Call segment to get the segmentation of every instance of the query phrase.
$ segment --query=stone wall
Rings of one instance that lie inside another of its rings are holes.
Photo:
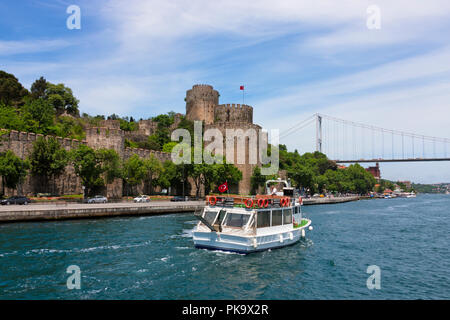
[[[22,159],[26,159],[31,154],[33,147],[33,143],[40,137],[49,138],[41,134],[22,132],[11,130],[8,134],[3,136],[0,147],[0,153],[9,150],[13,151],[16,155]],[[65,194],[78,194],[82,193],[81,182],[80,178],[75,173],[73,166],[67,166],[64,174],[63,174],[53,182],[50,182],[51,184],[52,193]],[[42,182],[39,178],[28,175],[24,183],[18,188],[21,193],[27,195],[35,195],[36,192],[42,191]],[[59,143],[68,151],[77,147],[81,144],[87,144],[87,142],[74,139],[56,137]],[[5,196],[17,195],[18,191],[16,190],[5,188]],[[3,190],[2,182],[0,178],[0,190]]]
[[[238,104],[224,104],[218,105],[215,109],[215,122],[231,122],[235,123],[236,122],[253,123],[253,109],[251,106]]]
[[[163,162],[167,160],[171,160],[171,154],[162,152],[150,150],[124,147],[124,131],[117,129],[112,129],[104,127],[95,127],[86,129],[86,140],[81,141],[79,140],[56,137],[57,141],[68,151],[76,148],[81,144],[87,145],[95,149],[105,148],[114,149],[122,160],[126,160],[134,154],[138,154],[142,158],[149,158],[152,154],[159,160]],[[8,134],[2,137],[0,148],[0,152],[11,150],[18,156],[23,159],[27,158],[31,153],[34,141],[39,137],[49,138],[46,136],[34,133],[20,132],[11,130]],[[48,189],[51,193],[62,194],[79,194],[83,193],[81,179],[76,175],[72,165],[68,165],[64,173],[54,181]],[[5,196],[15,195],[19,192],[24,195],[33,196],[38,192],[44,192],[42,182],[39,178],[28,175],[23,184],[16,190],[5,188]],[[121,179],[117,179],[112,183],[107,185],[105,192],[107,197],[112,198],[118,198],[122,196],[123,183]],[[110,126],[114,126],[116,120],[108,120]],[[0,191],[3,189],[0,178]],[[143,185],[141,190],[146,189]]]
[[[224,156],[226,156],[227,139],[230,145],[234,145],[234,164],[242,173],[242,179],[239,184],[237,189],[230,189],[231,193],[250,194],[251,190],[251,177],[255,166],[260,166],[259,155],[259,134],[262,129],[259,125],[251,124],[243,122],[238,122],[234,123],[228,122],[222,122],[209,125],[205,125],[205,131],[212,128],[220,130],[224,139]],[[246,137],[244,149],[245,159],[243,164],[238,164],[238,142],[235,136],[227,136],[227,129],[238,130],[242,130],[242,134],[246,134],[247,130],[251,129],[255,131],[256,135],[256,141],[255,145],[250,145],[249,137]],[[256,164],[250,164],[250,147],[256,155]]]
[[[186,102],[186,118],[191,121],[198,120],[203,121],[207,124],[211,124],[214,123],[215,112],[215,108],[218,104],[219,100],[219,95],[218,91],[214,90],[212,86],[208,85],[194,85],[193,88],[187,91],[185,100]]]

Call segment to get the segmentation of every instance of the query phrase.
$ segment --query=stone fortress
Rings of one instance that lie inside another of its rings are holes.
[[[244,131],[252,129],[259,133],[261,129],[260,125],[253,124],[253,108],[247,105],[233,104],[219,104],[219,94],[212,86],[200,84],[192,87],[186,94],[186,119],[193,121],[203,121],[203,132],[208,129],[213,128],[220,130],[225,140],[227,129],[240,129]],[[120,129],[119,120],[103,120],[99,127],[86,128],[86,139],[82,141],[78,140],[56,137],[61,145],[68,151],[82,144],[87,145],[95,149],[103,148],[114,149],[123,161],[136,154],[143,158],[149,158],[152,154],[161,161],[171,160],[171,154],[162,152],[137,148],[131,148],[125,147],[125,139],[136,141],[144,141],[157,130],[157,123],[151,120],[140,120],[138,131],[124,131]],[[0,148],[0,152],[10,150],[23,159],[29,156],[34,141],[42,135],[11,130],[3,139]],[[245,194],[250,193],[250,179],[254,167],[260,164],[249,164],[249,142],[247,137],[245,143],[245,164],[237,164],[237,141],[234,141],[234,149],[235,165],[242,171],[243,177],[238,186],[230,188],[230,192]],[[58,194],[78,194],[83,192],[80,178],[76,176],[73,167],[69,165],[64,174],[57,179],[54,192]],[[106,186],[105,195],[110,198],[118,198],[122,196],[123,190],[123,184],[121,179],[117,179],[112,183]],[[29,175],[21,187],[23,195],[34,195],[37,191],[39,182],[37,178]],[[177,113],[170,130],[176,129],[183,115]],[[148,193],[148,187],[143,184],[137,188],[139,193]],[[190,194],[195,196],[195,187],[192,181],[187,180],[190,184]],[[5,197],[18,193],[5,187]],[[172,189],[172,193],[178,192]],[[200,195],[204,194],[202,189]],[[259,144],[259,134],[257,144]]]
[[[194,85],[192,89],[188,90],[186,94],[186,119],[193,121],[204,121],[204,127],[203,132],[209,129],[219,129],[225,139],[227,129],[240,129],[245,132],[249,129],[253,129],[258,133],[255,152],[257,152],[259,144],[259,133],[262,129],[259,125],[253,124],[253,109],[251,106],[238,104],[219,104],[219,93],[210,85],[203,84],[199,85]],[[234,141],[234,163],[242,173],[243,177],[237,188],[230,188],[230,192],[235,193],[250,194],[250,179],[252,175],[254,166],[259,165],[259,158],[257,164],[249,164],[249,142],[247,137],[245,143],[245,164],[238,164],[237,157],[237,141]],[[226,142],[224,145],[224,155],[226,152]]]

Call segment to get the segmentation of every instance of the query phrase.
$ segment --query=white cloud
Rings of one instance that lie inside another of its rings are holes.
[[[70,42],[65,40],[57,39],[55,40],[35,40],[13,41],[0,41],[0,55],[6,56],[10,55],[21,54],[26,54],[42,52],[46,52],[58,50],[74,44]]]

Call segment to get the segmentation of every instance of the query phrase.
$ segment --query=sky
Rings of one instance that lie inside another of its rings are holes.
[[[185,113],[185,93],[195,84],[210,84],[220,92],[220,103],[242,103],[241,85],[245,86],[245,103],[254,107],[254,121],[266,129],[278,129],[282,132],[316,113],[365,124],[431,136],[450,138],[450,2],[446,0],[347,1],[325,0],[310,1],[290,0],[269,1],[217,0],[160,1],[114,0],[109,1],[18,0],[0,2],[0,69],[13,74],[29,89],[33,81],[42,76],[52,83],[63,83],[71,88],[80,102],[80,111],[92,114],[131,116],[144,119],[170,111]],[[450,162],[445,162],[381,164],[381,177],[394,180],[409,180],[422,183],[450,182]],[[280,142],[301,153],[315,150],[315,128],[313,124],[284,138]],[[66,22],[70,15],[66,10],[71,5],[78,5],[81,11],[81,29],[68,29]],[[328,132],[326,145],[348,143],[347,150],[353,149],[351,139],[330,134],[334,128],[323,124]],[[367,8],[375,5],[379,10],[379,28],[369,28],[367,24],[374,12]],[[385,152],[378,145],[376,153]]]

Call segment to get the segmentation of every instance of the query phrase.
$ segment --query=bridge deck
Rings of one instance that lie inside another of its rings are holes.
[[[368,159],[348,160],[332,160],[338,163],[358,163],[377,162],[414,162],[435,161],[450,161],[450,158],[407,158],[405,159]]]

